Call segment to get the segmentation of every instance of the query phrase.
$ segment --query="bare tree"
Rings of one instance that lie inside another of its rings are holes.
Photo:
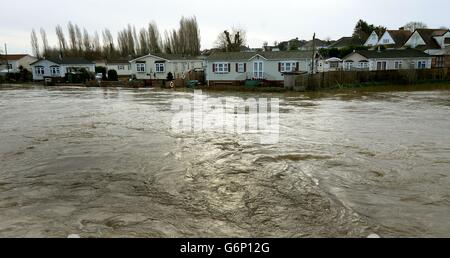
[[[81,30],[78,25],[75,25],[76,42],[78,53],[79,54],[83,52],[83,35],[81,31]]]
[[[103,40],[104,54],[107,58],[111,58],[115,53],[116,49],[115,51],[114,39],[109,29],[105,29],[102,34],[103,36]]]
[[[138,54],[141,55],[145,55],[149,53],[149,48],[148,33],[146,29],[144,28],[143,27],[140,31],[139,36],[139,49]]]
[[[411,22],[407,23],[404,27],[404,29],[409,30],[413,32],[417,29],[424,29],[429,27],[424,23],[422,22]]]
[[[75,27],[70,21],[67,26],[68,30],[69,38],[70,49],[73,55],[74,54],[77,52],[77,37]]]
[[[67,51],[67,44],[63,30],[61,26],[59,25],[57,25],[55,30],[58,38],[60,54],[65,54]]]
[[[161,37],[157,26],[155,22],[150,22],[148,28],[148,43],[149,51],[152,53],[160,53],[161,51],[161,44],[162,46]]]
[[[41,39],[42,43],[43,56],[45,57],[49,55],[50,49],[46,32],[42,27],[40,30]]]
[[[85,54],[89,55],[92,54],[93,50],[93,44],[91,43],[91,39],[89,33],[86,29],[84,29],[83,34],[83,47]]]
[[[33,29],[31,33],[31,43],[33,54],[38,58],[42,57],[41,56],[40,54],[39,43],[38,38],[34,29]]]
[[[218,38],[216,42],[216,47],[226,52],[236,52],[240,51],[241,47],[246,45],[246,32],[244,29],[240,28],[233,28],[231,32],[225,30],[223,33],[219,34]]]

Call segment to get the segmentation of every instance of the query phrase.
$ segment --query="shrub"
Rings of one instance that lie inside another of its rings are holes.
[[[117,71],[113,70],[109,70],[108,73],[108,80],[111,81],[118,81],[118,75]]]
[[[167,81],[173,81],[174,79],[174,77],[172,73],[170,71],[167,76]]]
[[[105,67],[101,66],[96,66],[95,68],[95,72],[96,74],[101,73],[102,73],[102,80],[106,80],[107,78],[106,79],[107,69]]]

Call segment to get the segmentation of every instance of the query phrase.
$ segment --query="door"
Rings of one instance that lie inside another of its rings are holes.
[[[387,68],[387,62],[385,61],[381,61],[383,62],[378,62],[377,65],[377,70],[386,70]]]
[[[255,61],[253,65],[253,77],[256,79],[264,79],[264,66],[262,61]]]

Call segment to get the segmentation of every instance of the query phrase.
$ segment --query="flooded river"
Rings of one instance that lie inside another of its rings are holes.
[[[439,90],[380,92],[338,92],[319,95],[203,92],[210,97],[271,97],[280,99],[280,138],[278,144],[261,145],[254,135],[213,133],[189,134],[174,133],[170,128],[174,113],[171,109],[172,100],[179,98],[192,98],[194,93],[151,90],[22,87],[0,86],[0,237],[65,237],[72,233],[86,237],[366,237],[373,233],[386,237],[450,237],[450,90]]]

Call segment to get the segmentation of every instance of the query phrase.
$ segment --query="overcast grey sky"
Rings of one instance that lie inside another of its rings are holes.
[[[450,26],[450,0],[379,0],[373,1],[351,0],[287,0],[283,1],[263,0],[157,0],[39,0],[7,1],[1,5],[0,44],[8,43],[10,53],[23,53],[30,52],[30,32],[32,28],[46,28],[51,44],[55,44],[54,28],[57,23],[66,26],[69,20],[93,32],[108,27],[115,33],[130,23],[140,29],[154,19],[163,35],[163,30],[176,28],[181,16],[196,16],[200,26],[202,41],[202,48],[209,48],[213,46],[218,34],[225,29],[234,26],[240,26],[247,30],[248,44],[252,47],[261,47],[264,41],[271,43],[297,37],[307,39],[311,38],[315,31],[320,38],[337,38],[351,35],[355,23],[361,18],[377,25],[383,25],[394,30],[410,21],[423,21],[430,27]]]

